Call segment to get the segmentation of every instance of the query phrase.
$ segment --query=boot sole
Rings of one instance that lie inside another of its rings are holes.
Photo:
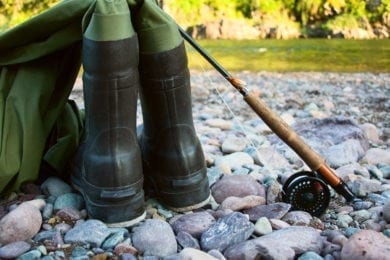
[[[108,222],[102,221],[109,227],[116,227],[120,228],[125,227],[130,227],[137,224],[146,218],[146,211],[144,211],[141,215],[129,220],[117,222]],[[86,203],[88,202],[91,204],[97,205],[97,204],[90,201],[88,197],[84,191],[79,185],[78,180],[74,180],[74,178],[72,178],[72,187],[80,193],[83,197]],[[99,206],[102,210],[106,207],[112,208],[116,206],[109,205],[105,205],[107,206]],[[118,214],[120,214],[121,210],[121,208],[123,208],[126,206],[121,205],[118,210]],[[94,219],[93,216],[90,216],[90,219]]]
[[[173,207],[166,205],[167,208],[174,211],[179,213],[183,213],[195,210],[204,206],[208,204],[211,198],[211,193],[208,198],[205,200],[199,203],[188,206],[182,207]]]

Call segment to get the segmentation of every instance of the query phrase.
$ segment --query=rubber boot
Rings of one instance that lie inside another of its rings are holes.
[[[141,81],[140,95],[144,124],[139,138],[144,164],[143,163],[146,185],[145,190],[152,188],[156,197],[170,209],[180,212],[189,211],[204,206],[208,202],[210,194],[204,155],[193,124],[190,78],[187,62],[187,58],[184,43],[175,24],[159,9],[155,9],[150,1],[145,0],[138,15],[147,18],[136,24],[136,29],[140,39],[140,64],[139,68]],[[144,24],[148,17],[153,16],[152,24]],[[155,28],[153,22],[157,22]]]
[[[84,68],[83,79],[85,106],[85,140],[79,150],[75,164],[79,166],[72,175],[73,184],[84,196],[89,217],[99,219],[111,226],[123,227],[132,225],[145,218],[142,166],[142,160],[136,133],[136,112],[139,84],[138,61],[138,40],[131,24],[128,6],[126,0],[118,1],[98,0],[93,14],[83,36],[83,49],[82,59]]]

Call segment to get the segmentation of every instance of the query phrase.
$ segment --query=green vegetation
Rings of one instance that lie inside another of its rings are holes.
[[[336,39],[332,40],[320,39],[298,39],[294,40],[261,40],[239,41],[219,40],[215,41],[205,40],[199,41],[200,45],[210,54],[223,66],[230,71],[240,71],[244,70],[253,71],[318,71],[341,72],[390,72],[390,40],[354,40]],[[187,45],[189,56],[190,67],[196,69],[212,69],[196,51]]]
[[[225,18],[232,19],[245,19],[251,22],[255,26],[260,24],[268,17],[286,17],[292,21],[300,24],[302,31],[322,26],[341,15],[350,15],[357,21],[360,19],[366,20],[372,25],[378,24],[388,25],[390,21],[390,0],[187,0],[183,1],[169,0],[157,0],[164,9],[169,13],[184,27],[203,23],[208,21]],[[59,2],[61,0],[0,0],[0,29],[4,29],[19,23]],[[341,19],[341,22],[345,22],[345,19]]]

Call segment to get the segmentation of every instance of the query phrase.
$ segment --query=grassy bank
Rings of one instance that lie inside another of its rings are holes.
[[[228,70],[233,71],[240,71],[244,70],[255,71],[320,71],[343,72],[390,72],[390,40],[356,40],[334,39],[330,40],[324,39],[299,39],[295,40],[248,40],[244,41],[222,40],[201,40],[197,42],[222,65]],[[189,57],[190,67],[196,69],[207,69],[211,68],[196,51],[189,46],[187,46]]]

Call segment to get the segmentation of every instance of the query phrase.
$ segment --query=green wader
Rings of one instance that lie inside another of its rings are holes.
[[[186,211],[201,207],[208,202],[209,193],[204,156],[193,124],[191,104],[190,78],[184,44],[175,22],[157,6],[154,0],[102,0],[90,1],[68,0],[8,32],[0,36],[1,94],[1,151],[0,170],[1,190],[16,189],[24,182],[36,180],[42,164],[46,164],[59,173],[63,172],[71,156],[75,154],[70,164],[73,185],[84,195],[89,216],[100,219],[113,226],[128,226],[144,218],[143,175],[146,175],[148,189],[167,206],[178,211]],[[83,124],[77,110],[67,100],[82,62],[84,66],[83,85],[85,104],[85,125],[83,138],[79,144]],[[144,121],[144,127],[138,141],[136,133],[136,103],[140,90]]]

